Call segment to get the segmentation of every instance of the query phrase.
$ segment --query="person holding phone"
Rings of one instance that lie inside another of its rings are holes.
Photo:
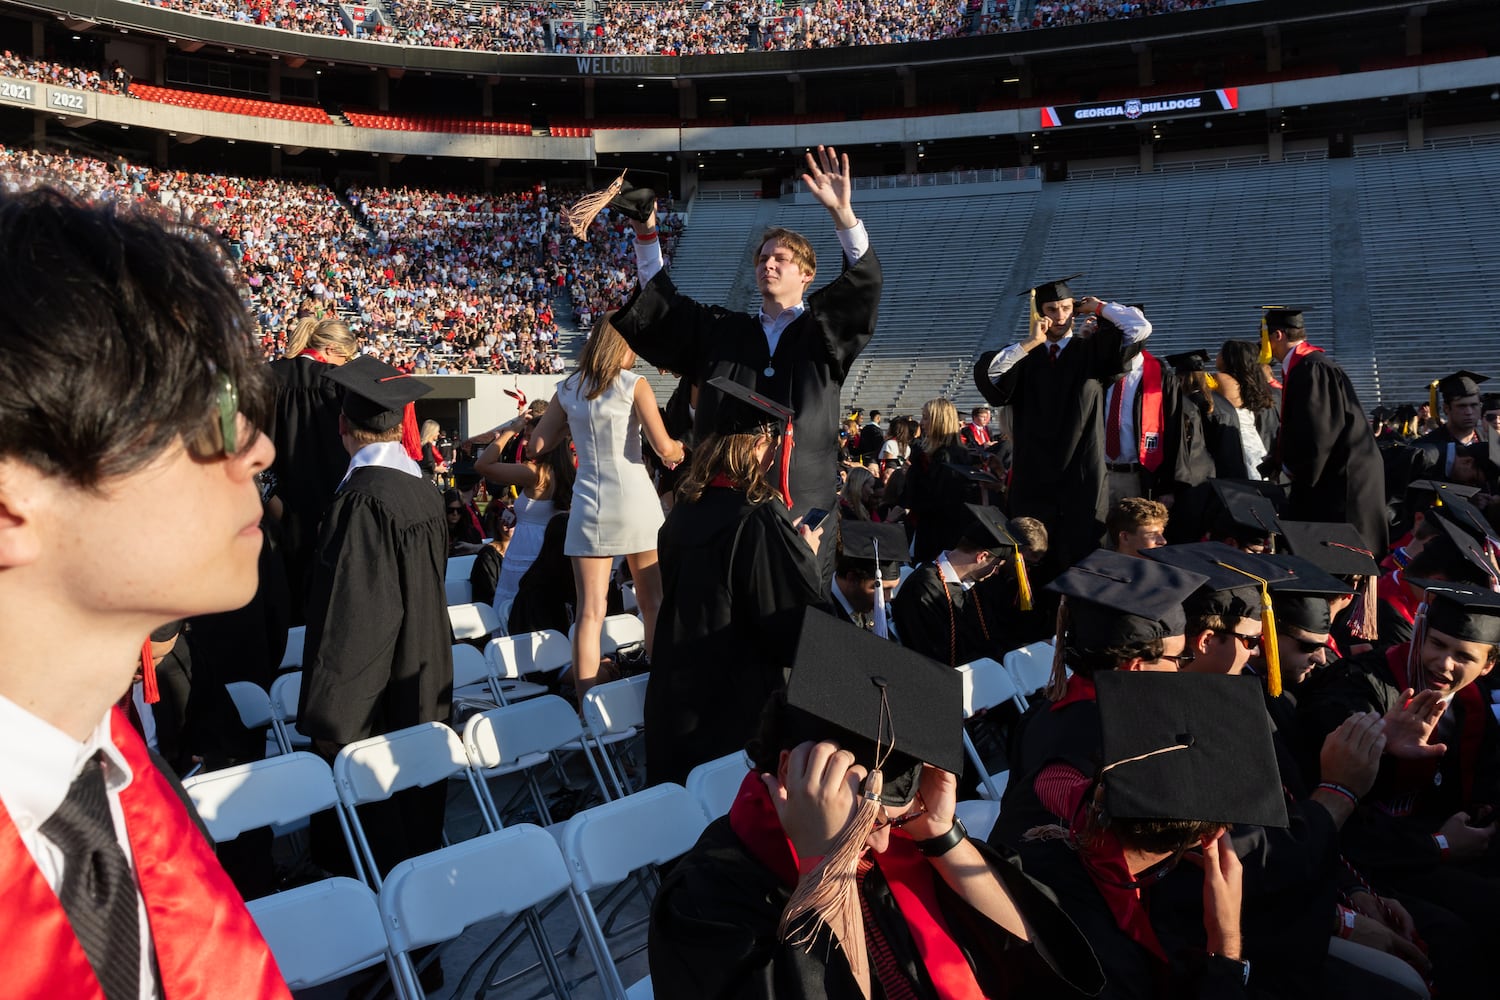
[[[663,596],[655,633],[652,673],[645,704],[647,773],[649,783],[684,782],[692,767],[742,748],[755,731],[762,705],[782,684],[791,660],[791,622],[806,607],[823,599],[816,558],[825,528],[794,520],[767,474],[783,450],[780,435],[792,418],[791,411],[726,378],[713,380],[722,398],[709,434],[698,443],[658,540]]]

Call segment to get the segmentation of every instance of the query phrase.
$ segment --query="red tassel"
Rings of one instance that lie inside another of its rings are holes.
[[[161,700],[157,681],[155,665],[151,647],[151,641],[148,637],[143,643],[141,654],[143,694],[143,699],[146,704],[156,704]]]
[[[406,452],[412,460],[420,463],[422,456],[422,448],[419,429],[416,419],[414,403],[406,403],[403,411],[402,432],[401,442]]]
[[[789,487],[789,470],[792,450],[794,443],[792,422],[788,421],[783,436],[780,456],[779,491],[789,511],[792,507],[792,500]]]

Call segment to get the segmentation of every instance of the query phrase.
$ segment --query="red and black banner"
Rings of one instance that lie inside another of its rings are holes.
[[[1184,114],[1235,110],[1239,107],[1238,88],[1224,88],[1193,93],[1060,106],[1048,106],[1040,108],[1042,128],[1046,128],[1146,120]]]

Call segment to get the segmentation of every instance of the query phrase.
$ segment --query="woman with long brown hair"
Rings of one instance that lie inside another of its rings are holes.
[[[1274,454],[1274,445],[1280,429],[1279,403],[1258,360],[1258,345],[1247,341],[1227,340],[1222,346],[1216,360],[1218,392],[1234,409],[1238,428],[1242,460],[1238,469],[1218,469],[1217,476],[1225,478],[1260,479],[1273,470],[1267,457]]]
[[[661,598],[660,572],[657,563],[657,534],[663,522],[660,504],[642,457],[642,432],[669,469],[684,461],[684,446],[666,433],[652,388],[632,370],[636,356],[605,316],[596,322],[574,372],[560,383],[527,448],[534,459],[557,447],[564,427],[571,431],[578,463],[564,552],[572,561],[577,603],[573,635],[573,680],[579,701],[596,680],[600,659],[600,638],[607,607],[610,576],[616,556],[624,556],[635,584],[637,601],[645,625],[648,656],[653,649],[656,618]]]
[[[677,499],[659,536],[663,597],[646,706],[647,777],[651,783],[682,782],[694,766],[742,748],[756,730],[762,705],[783,683],[783,669],[788,667],[795,630],[789,623],[802,608],[826,598],[820,587],[816,555],[823,532],[794,520],[766,474],[777,457],[780,431],[786,423],[726,392],[715,414],[713,430],[694,450],[691,466],[679,484]]]

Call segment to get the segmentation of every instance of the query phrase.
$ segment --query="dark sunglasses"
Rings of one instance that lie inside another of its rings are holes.
[[[1326,643],[1298,639],[1287,636],[1302,654],[1310,654],[1322,649],[1326,649]]]
[[[1159,661],[1164,660],[1173,661],[1177,666],[1180,669],[1187,664],[1193,662],[1197,657],[1193,654],[1185,652],[1181,654],[1173,655],[1164,654],[1156,658]]]
[[[447,513],[453,514],[454,513],[462,513],[464,508],[462,507],[447,507],[446,509]]]
[[[926,814],[927,810],[925,804],[918,797],[916,808],[912,811],[895,818],[890,818],[882,811],[875,821],[873,829],[878,830],[887,827],[898,829]]]
[[[1261,636],[1259,633],[1247,635],[1230,630],[1224,630],[1217,633],[1221,635],[1232,637],[1237,640],[1246,651],[1253,652],[1259,648],[1261,640]]]
[[[239,453],[241,447],[253,441],[255,436],[253,431],[248,440],[241,442],[238,428],[239,404],[238,390],[226,373],[218,372],[215,377],[216,381],[213,407],[214,415],[199,432],[184,440],[190,454],[201,460],[212,460],[224,457],[232,457]]]

